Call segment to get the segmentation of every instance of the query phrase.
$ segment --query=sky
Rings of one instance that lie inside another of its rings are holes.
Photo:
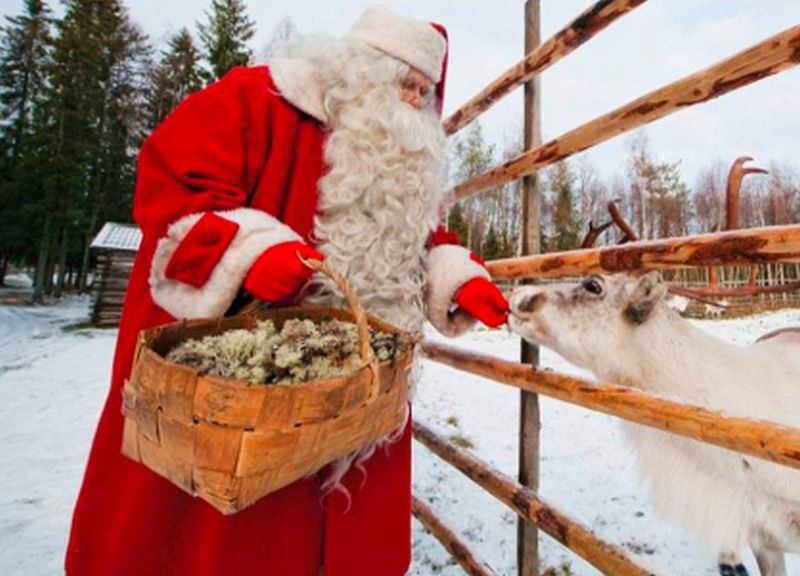
[[[620,106],[644,94],[714,64],[773,35],[800,24],[800,3],[796,0],[649,0],[542,74],[542,115],[543,137],[545,142]],[[800,165],[800,67],[795,67],[708,103],[680,111],[645,128],[652,149],[660,161],[680,162],[684,179],[692,187],[700,168],[719,160],[727,166],[739,155],[754,156],[754,165],[769,166],[770,161]],[[384,4],[405,15],[440,22],[447,27],[452,45],[445,100],[445,115],[451,113],[523,57],[523,0],[464,1],[460,0],[384,0]],[[280,22],[288,16],[300,33],[343,35],[369,2],[365,0],[294,0],[290,2],[248,1],[249,14],[258,27],[252,44],[256,54],[261,52]],[[185,25],[194,32],[196,22],[203,21],[211,0],[126,0],[131,16],[157,45]],[[502,149],[503,143],[522,139],[522,92],[520,88],[482,116],[480,121],[488,140]],[[541,0],[542,40],[549,38],[591,5],[591,0]],[[624,171],[631,135],[627,133],[576,157],[585,156],[608,178]],[[0,0],[0,15],[13,15],[22,11],[22,0]]]

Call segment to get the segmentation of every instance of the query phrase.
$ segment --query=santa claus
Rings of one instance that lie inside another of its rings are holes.
[[[367,9],[343,39],[301,38],[265,66],[233,69],[225,78],[187,99],[146,141],[140,153],[134,217],[144,233],[124,304],[109,396],[99,422],[74,515],[65,566],[68,576],[227,575],[317,576],[402,575],[410,564],[411,437],[409,424],[384,448],[362,454],[356,467],[342,466],[296,482],[232,516],[225,516],[142,466],[122,457],[121,385],[130,371],[137,332],[181,318],[223,316],[243,291],[276,305],[300,301],[340,305],[335,286],[313,277],[297,256],[325,259],[346,276],[369,313],[409,330],[419,330],[426,318],[444,334],[456,335],[470,328],[477,318],[491,327],[504,323],[508,306],[481,263],[437,227],[443,200],[444,137],[439,120],[447,47],[443,27],[399,16],[382,6]],[[326,490],[332,482],[344,490]]]

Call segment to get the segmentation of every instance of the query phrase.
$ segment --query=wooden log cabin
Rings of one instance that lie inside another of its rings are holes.
[[[96,262],[93,289],[95,297],[90,321],[97,326],[115,326],[119,324],[123,303],[133,262],[141,240],[141,231],[133,224],[106,222],[89,247],[96,253]]]

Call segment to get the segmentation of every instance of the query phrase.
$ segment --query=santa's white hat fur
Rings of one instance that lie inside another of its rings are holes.
[[[440,83],[443,63],[447,47],[445,37],[435,28],[430,23],[402,16],[381,5],[375,5],[366,9],[357,20],[347,36],[360,40],[420,70],[435,83]]]

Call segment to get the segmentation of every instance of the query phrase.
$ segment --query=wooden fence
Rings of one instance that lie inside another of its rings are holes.
[[[613,384],[598,384],[425,341],[423,351],[428,359],[514,387],[529,395],[544,394],[591,409],[800,469],[800,429],[726,416],[701,408],[676,403]],[[526,137],[527,150],[514,159],[457,185],[453,191],[457,201],[513,180],[529,176],[576,153],[689,106],[699,104],[800,64],[800,26],[794,26],[714,65],[654,91],[542,145]],[[709,234],[542,255],[536,254],[486,263],[495,280],[558,278],[596,272],[616,272],[628,270],[678,270],[692,267],[800,263],[800,224]],[[537,464],[518,473],[526,485],[512,480],[436,434],[419,422],[414,423],[415,438],[511,508],[528,525],[534,525],[605,573],[617,575],[649,574],[619,547],[606,542],[535,493]],[[603,0],[593,5],[566,27],[540,45],[528,45],[529,54],[444,121],[446,133],[454,134],[514,89],[534,80],[537,75],[647,0]],[[414,499],[414,514],[444,545],[468,574],[493,574],[424,503]],[[538,575],[537,540],[521,532],[518,540],[519,576]],[[538,23],[538,0],[527,0],[526,21]],[[538,438],[521,437],[521,463],[531,455],[527,443],[538,445]]]

